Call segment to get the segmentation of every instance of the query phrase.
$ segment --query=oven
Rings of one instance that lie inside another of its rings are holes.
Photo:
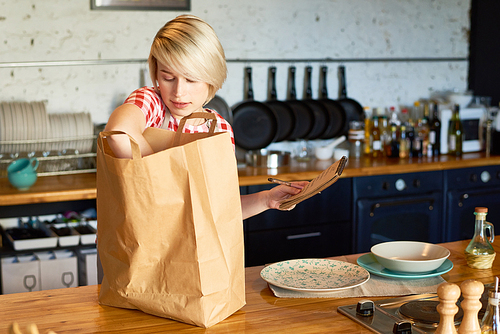
[[[417,241],[436,243],[443,242],[445,225],[443,221],[443,182],[442,171],[359,177],[353,178],[353,195],[354,201],[353,214],[355,223],[353,233],[354,237],[353,244],[357,253],[368,252],[373,245],[381,242],[398,240]]]
[[[473,238],[475,222],[474,211],[475,207],[487,207],[488,211],[487,220],[497,226],[497,233],[500,232],[500,165],[486,166],[457,169],[444,171],[446,200],[446,205],[447,241],[453,241]]]

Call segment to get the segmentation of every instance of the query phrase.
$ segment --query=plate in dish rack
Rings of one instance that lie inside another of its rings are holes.
[[[334,260],[322,259],[298,259],[279,262],[268,266],[263,269],[260,274],[263,279],[270,284],[286,289],[298,291],[317,292],[327,292],[356,287],[368,281],[370,277],[370,273],[360,266],[346,262]]]

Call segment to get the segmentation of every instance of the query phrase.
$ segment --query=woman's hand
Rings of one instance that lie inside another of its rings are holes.
[[[273,188],[269,190],[267,207],[271,209],[279,209],[280,204],[285,200],[292,196],[297,194],[301,192],[302,190],[309,182],[305,181],[291,182],[295,187],[291,187],[286,185],[280,185]],[[286,210],[287,211],[291,210],[296,206],[294,206]]]
[[[241,196],[241,202],[243,219],[247,219],[264,211],[270,209],[279,209],[279,205],[285,200],[294,195],[298,194],[309,182],[307,181],[292,182],[292,184],[297,187],[292,187],[285,185],[279,185],[269,190]],[[292,208],[288,209],[289,210],[294,209]]]

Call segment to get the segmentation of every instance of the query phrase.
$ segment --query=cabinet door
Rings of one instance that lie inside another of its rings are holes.
[[[347,254],[351,254],[351,225],[349,221],[320,225],[312,225],[305,227],[300,227],[252,232],[247,233],[245,237],[245,265],[249,266],[262,265],[285,260],[301,258],[320,258]]]
[[[490,188],[486,189],[462,190],[455,190],[447,192],[446,204],[447,220],[448,224],[447,229],[447,241],[453,241],[469,239],[474,235],[475,220],[474,212],[476,207],[487,207],[488,211],[487,220],[500,230],[500,225],[497,224],[500,222],[500,188]],[[497,229],[496,234],[500,233]]]
[[[268,210],[245,221],[247,231],[258,231],[279,228],[285,228],[301,226],[305,226],[313,224],[325,224],[333,222],[347,221],[351,221],[351,195],[352,193],[351,178],[341,178],[334,184],[320,193],[300,203],[292,211]],[[257,186],[249,186],[247,189],[249,194],[264,190],[270,189],[277,185],[261,185]]]

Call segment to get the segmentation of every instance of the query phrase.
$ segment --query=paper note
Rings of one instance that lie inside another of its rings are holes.
[[[326,169],[319,175],[303,188],[299,194],[292,196],[281,203],[279,209],[286,210],[299,203],[319,193],[328,187],[335,183],[342,173],[348,159],[344,156],[339,160],[334,163]]]

